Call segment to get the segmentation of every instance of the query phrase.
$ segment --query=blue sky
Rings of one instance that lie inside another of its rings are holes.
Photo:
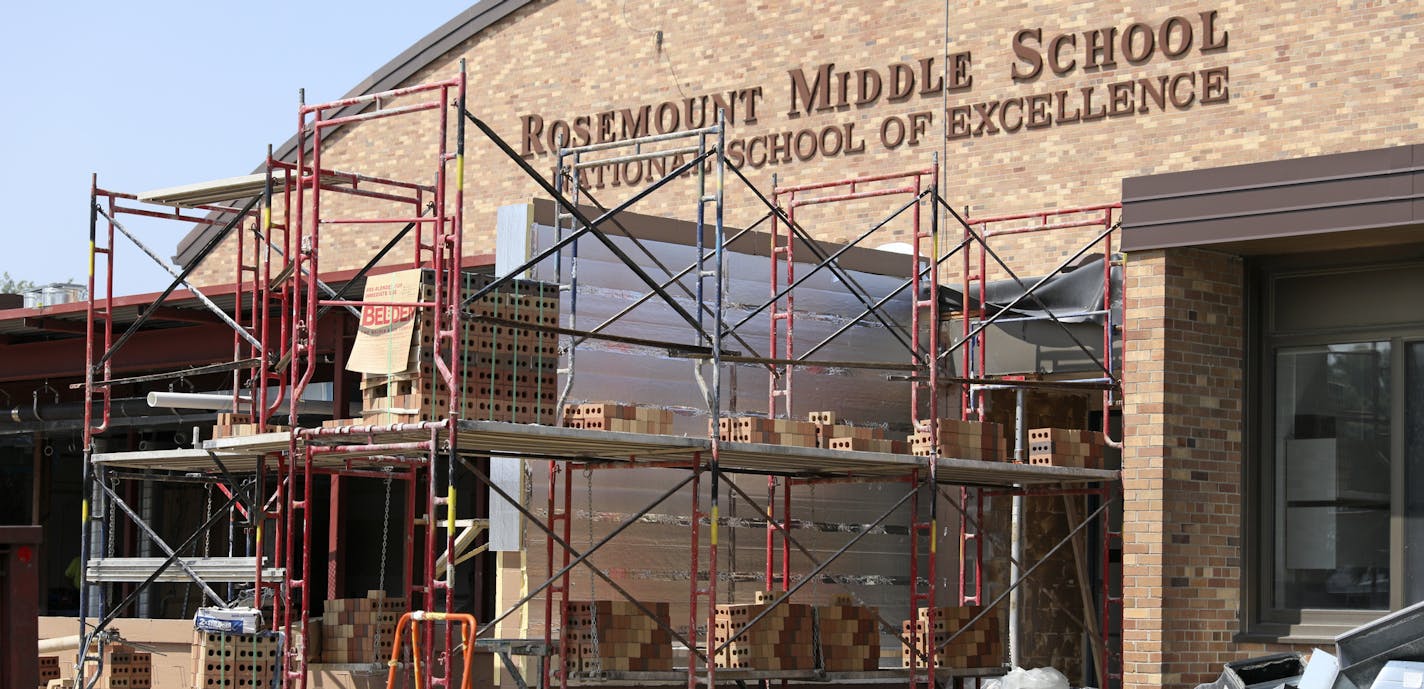
[[[12,5],[0,25],[0,66],[6,94],[0,108],[0,200],[5,210],[0,271],[40,283],[86,278],[90,173],[97,172],[101,188],[135,192],[249,173],[260,162],[268,144],[278,145],[294,133],[298,88],[306,88],[308,103],[338,98],[398,53],[466,8],[472,1],[425,0],[400,4],[368,2],[323,3],[252,0],[242,3],[188,2],[78,3],[23,2]],[[161,290],[171,279],[120,237],[115,292],[121,294]],[[168,258],[189,226],[169,221],[134,220],[124,223],[161,255]]]

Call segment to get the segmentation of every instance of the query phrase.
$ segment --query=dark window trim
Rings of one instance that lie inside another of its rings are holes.
[[[1327,642],[1346,631],[1389,614],[1391,610],[1343,610],[1266,608],[1271,599],[1272,563],[1267,560],[1274,543],[1265,530],[1267,513],[1275,503],[1270,481],[1266,480],[1267,469],[1274,467],[1274,445],[1265,414],[1266,401],[1273,400],[1274,353],[1284,340],[1287,347],[1317,339],[1335,341],[1388,341],[1395,345],[1424,340],[1424,325],[1409,324],[1269,333],[1271,280],[1294,273],[1319,274],[1349,272],[1353,269],[1382,269],[1392,266],[1422,266],[1424,259],[1419,256],[1400,257],[1396,251],[1391,261],[1381,251],[1361,250],[1355,252],[1248,258],[1245,265],[1244,311],[1246,318],[1245,390],[1242,477],[1242,575],[1240,579],[1241,608],[1239,612],[1240,630],[1234,640],[1247,642],[1304,643]],[[1400,608],[1401,596],[1395,576],[1391,577],[1391,608]],[[1398,539],[1391,533],[1392,551]]]

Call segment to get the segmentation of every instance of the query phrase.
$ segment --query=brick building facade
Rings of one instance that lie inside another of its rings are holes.
[[[1397,247],[1390,257],[1412,276],[1419,247],[1414,144],[1422,144],[1424,25],[1414,2],[1338,2],[967,2],[951,6],[931,2],[645,3],[505,0],[479,3],[375,75],[358,93],[449,76],[463,58],[471,79],[470,107],[540,170],[552,166],[551,132],[593,141],[704,121],[722,104],[749,177],[759,188],[897,171],[926,166],[939,155],[944,197],[978,216],[1125,201],[1127,256],[1124,390],[1124,666],[1126,687],[1186,686],[1215,677],[1223,661],[1280,648],[1308,649],[1348,623],[1308,613],[1311,605],[1273,604],[1256,549],[1269,544],[1275,510],[1257,505],[1272,478],[1260,409],[1271,352],[1259,349],[1262,285],[1273,257],[1323,250],[1357,268],[1380,259],[1341,254],[1364,243]],[[368,121],[341,129],[324,147],[324,164],[402,178],[426,178],[435,163],[407,153],[427,149],[434,131],[410,119]],[[1246,230],[1196,236],[1203,212],[1151,210],[1168,192],[1124,193],[1124,179],[1163,179],[1169,188],[1186,172],[1300,160],[1319,160],[1318,173],[1260,177],[1233,187],[1224,181],[1173,198],[1211,197]],[[493,253],[495,209],[537,196],[537,188],[486,141],[474,139],[467,157],[466,253]],[[1066,232],[1002,245],[1004,259],[1029,271],[1048,269],[1083,243],[1086,233]],[[323,270],[357,269],[390,231],[362,224],[341,229],[336,249],[324,251]],[[869,204],[803,218],[820,240],[850,240],[879,212]],[[1303,187],[1357,173],[1357,187],[1275,206],[1237,193],[1271,185]],[[1383,199],[1403,214],[1382,219],[1303,219],[1292,215],[1322,204]],[[634,210],[684,219],[693,207],[691,183],[682,180]],[[1362,173],[1349,154],[1382,149],[1405,151],[1403,162]],[[632,184],[610,169],[587,190],[598,201],[616,202]],[[199,283],[231,282],[231,251],[220,251],[198,269]],[[726,222],[735,227],[753,222],[763,209],[732,191]],[[1409,564],[1395,554],[1389,608],[1414,599],[1399,580]],[[1382,321],[1407,345],[1420,319]],[[1344,598],[1335,612],[1376,610]],[[1311,242],[1291,243],[1292,227],[1311,232]],[[1408,496],[1395,495],[1389,509],[1407,513]],[[1418,458],[1400,444],[1396,466]],[[201,242],[191,235],[180,248],[180,258]],[[1294,625],[1281,617],[1303,609]]]

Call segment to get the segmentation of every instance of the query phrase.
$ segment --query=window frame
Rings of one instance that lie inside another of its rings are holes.
[[[1245,460],[1242,464],[1243,505],[1241,602],[1242,639],[1293,642],[1329,641],[1339,634],[1404,607],[1406,468],[1405,445],[1406,363],[1410,344],[1424,341],[1424,314],[1417,323],[1314,328],[1277,332],[1274,307],[1277,284],[1284,279],[1392,268],[1424,269],[1424,260],[1413,258],[1401,260],[1371,260],[1373,252],[1345,252],[1324,259],[1318,256],[1260,258],[1248,262],[1245,299],[1247,321],[1245,375]],[[1281,349],[1303,346],[1382,341],[1390,344],[1390,500],[1389,515],[1390,575],[1389,610],[1287,608],[1274,606],[1276,493],[1274,479],[1277,463],[1274,435],[1276,364]]]

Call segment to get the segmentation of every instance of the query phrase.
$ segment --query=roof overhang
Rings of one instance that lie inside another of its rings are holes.
[[[1396,147],[1123,179],[1122,249],[1128,252],[1187,246],[1206,246],[1241,254],[1291,253],[1349,247],[1379,246],[1424,241],[1424,144]]]

